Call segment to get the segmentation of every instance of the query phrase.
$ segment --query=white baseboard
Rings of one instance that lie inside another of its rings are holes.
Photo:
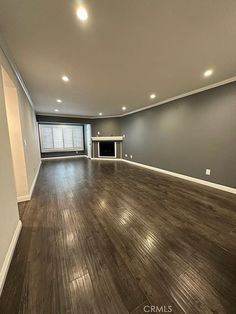
[[[19,202],[23,202],[31,200],[32,195],[37,179],[40,169],[41,165],[41,160],[38,167],[38,168],[36,172],[35,177],[31,185],[31,187],[29,193],[29,194],[22,196],[18,196],[17,199],[18,204]]]
[[[27,195],[21,196],[17,196],[17,203],[28,201],[30,200],[30,196],[28,193]]]
[[[38,176],[40,170],[41,164],[41,160],[38,167],[38,168],[36,172],[35,177],[32,183],[30,190],[30,199],[31,199],[34,189]]]
[[[88,158],[88,156],[86,155],[76,155],[74,156],[65,156],[49,157],[41,158],[42,161],[47,160],[53,160],[62,159],[66,159],[81,158]]]
[[[0,295],[1,295],[3,288],[7,275],[8,271],[11,261],[18,239],[22,226],[22,222],[19,220],[13,236],[8,250],[0,272]]]
[[[143,164],[139,163],[124,159],[121,160],[123,161],[132,164],[136,166],[142,167],[147,169],[159,172],[169,175],[173,176],[186,180],[200,184],[214,188],[231,193],[236,194],[236,189],[234,188],[218,184],[200,179],[188,176],[173,172],[150,166]]]
[[[101,157],[97,158],[99,157],[94,158],[96,157],[90,159],[94,160],[107,161],[120,161],[124,159],[118,158],[99,158]]]

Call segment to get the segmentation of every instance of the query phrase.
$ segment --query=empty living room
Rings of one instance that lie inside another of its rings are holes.
[[[0,0],[0,276],[0,314],[73,314],[203,313],[236,314],[236,0],[230,0],[30,0]]]

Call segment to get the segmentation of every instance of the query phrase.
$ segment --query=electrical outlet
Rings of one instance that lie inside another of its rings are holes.
[[[123,138],[125,138],[125,134],[123,134]]]
[[[98,130],[97,135],[100,135],[100,132]]]
[[[126,153],[125,155],[126,159],[128,156]]]
[[[131,154],[130,156],[131,160],[133,157]]]
[[[205,171],[206,175],[209,175],[210,177],[211,173],[211,169],[206,169],[206,173]]]

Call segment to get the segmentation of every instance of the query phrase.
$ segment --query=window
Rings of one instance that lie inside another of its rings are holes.
[[[41,148],[41,152],[65,151],[84,151],[84,143],[83,126],[73,125],[57,125],[43,124],[39,124],[39,129]]]

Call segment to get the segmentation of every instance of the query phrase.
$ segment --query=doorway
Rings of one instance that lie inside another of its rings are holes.
[[[20,115],[20,112],[17,89],[14,83],[11,79],[6,71],[2,68],[3,87],[8,127],[8,131],[9,135],[11,151],[13,165],[14,175],[17,197],[17,201],[23,201],[28,194],[28,187],[26,167],[25,160],[25,156],[23,140],[22,135]]]

